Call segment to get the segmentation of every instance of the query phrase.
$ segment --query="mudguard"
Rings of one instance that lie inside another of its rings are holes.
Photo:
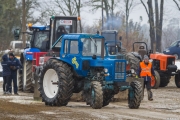
[[[28,48],[24,50],[23,54],[25,59],[28,60],[33,60],[34,58],[33,57],[33,53],[36,52],[40,52],[40,50],[36,48]]]

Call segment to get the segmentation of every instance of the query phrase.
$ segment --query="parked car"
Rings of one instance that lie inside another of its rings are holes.
[[[180,59],[180,40],[176,41],[174,41],[170,46],[163,51],[164,54],[171,55],[173,55],[177,58],[175,59]]]

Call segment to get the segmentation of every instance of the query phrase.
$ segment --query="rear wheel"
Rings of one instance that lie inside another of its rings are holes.
[[[160,76],[158,72],[157,71],[153,71],[155,72],[155,78],[153,75],[151,78],[151,88],[155,89],[159,88],[160,84]]]
[[[163,75],[160,75],[160,87],[164,87],[167,86],[170,80],[171,76],[166,76],[165,74],[161,74]]]
[[[23,91],[28,92],[33,92],[34,91],[34,87],[32,81],[32,61],[24,61],[23,64]]]
[[[124,56],[126,56],[126,60],[127,60],[130,67],[130,69],[134,69],[136,73],[137,69],[138,71],[139,65],[140,60],[131,53],[128,53]]]
[[[125,55],[127,53],[126,49],[122,47],[120,51],[120,55],[121,54]]]
[[[19,70],[17,72],[17,77],[18,85],[18,89],[19,91],[23,91],[23,77],[22,72],[23,71]]]
[[[97,109],[98,109],[102,108],[103,104],[103,92],[101,83],[97,81],[92,81],[91,86],[90,95],[91,93],[91,97],[90,100],[91,98],[91,103],[90,104],[92,108]]]
[[[43,69],[41,73],[39,82],[40,88],[39,87],[40,94],[42,98],[42,101],[45,102],[45,105],[56,106],[63,106],[67,105],[73,93],[74,81],[72,77],[73,73],[71,72],[71,68],[65,63],[60,61],[54,60],[49,60],[44,64]]]
[[[131,81],[130,87],[131,85],[132,89],[129,89],[128,98],[128,100],[129,108],[134,109],[138,109],[140,105],[143,93],[142,95],[142,93],[143,91],[141,83],[138,81],[133,81],[132,83]]]

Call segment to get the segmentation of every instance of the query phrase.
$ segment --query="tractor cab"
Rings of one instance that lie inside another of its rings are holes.
[[[67,16],[52,16],[50,20],[50,32],[51,30],[50,35],[50,49],[54,43],[59,39],[60,39],[61,36],[65,34],[73,33],[77,33],[77,19],[78,21],[77,17]]]
[[[119,40],[117,40],[118,31],[116,30],[105,30],[101,32],[101,34],[105,39],[105,46],[107,50],[105,51],[107,51],[107,55],[111,57],[115,56],[119,54],[125,54],[126,50],[126,49],[122,47],[122,42],[121,44],[122,37],[119,37]]]
[[[107,50],[107,54],[110,55],[116,55],[116,54],[121,52],[121,42],[119,42],[119,41],[115,43],[114,41],[107,41],[106,43],[105,41],[105,46]]]
[[[39,51],[43,52],[47,52],[49,48],[48,46],[49,40],[49,26],[31,26],[31,24],[27,25],[29,26],[29,30],[30,30],[32,31],[31,36],[32,34],[30,43],[30,48],[35,48],[39,49]]]

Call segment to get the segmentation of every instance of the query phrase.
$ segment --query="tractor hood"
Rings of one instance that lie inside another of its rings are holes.
[[[126,60],[119,59],[111,59],[107,58],[103,59],[99,57],[95,59],[94,59],[91,57],[86,57],[80,58],[73,56],[68,59],[68,63],[72,66],[76,73],[81,76],[87,76],[91,68],[99,68],[104,69],[105,72],[107,76],[105,78],[106,81],[110,80],[118,81],[122,80],[123,82],[126,77]],[[67,63],[67,58],[66,61]]]

